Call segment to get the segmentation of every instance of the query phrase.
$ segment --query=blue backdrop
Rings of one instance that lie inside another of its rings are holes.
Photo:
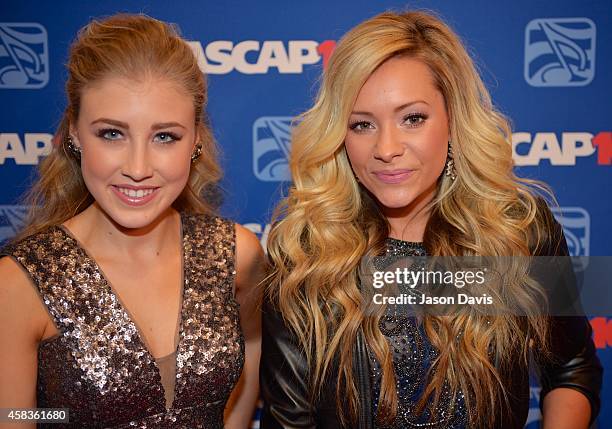
[[[574,255],[611,255],[612,232],[608,225],[612,210],[612,128],[610,110],[612,98],[612,3],[608,0],[581,2],[562,0],[546,2],[520,1],[416,1],[312,0],[308,2],[260,1],[120,1],[90,2],[5,0],[0,8],[0,184],[0,241],[11,237],[22,223],[24,208],[18,205],[19,197],[28,186],[34,168],[51,148],[51,137],[66,104],[63,89],[68,48],[78,29],[91,18],[121,12],[141,12],[178,25],[199,57],[201,67],[209,74],[209,111],[214,131],[223,152],[225,202],[221,213],[246,225],[266,241],[270,214],[288,178],[289,120],[312,104],[320,74],[336,42],[351,26],[386,9],[426,8],[436,11],[460,34],[475,59],[497,106],[513,120],[514,156],[519,174],[550,183],[562,208],[555,213],[564,226],[570,249]],[[612,399],[612,320],[605,314],[590,315],[599,355],[607,370],[605,376],[599,427],[612,427],[612,412],[608,405]],[[534,384],[528,428],[539,427],[538,394]]]

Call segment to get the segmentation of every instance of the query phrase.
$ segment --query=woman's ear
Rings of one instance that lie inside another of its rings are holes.
[[[194,138],[193,149],[196,150],[198,146],[202,146],[203,133],[202,132],[201,127],[197,126],[195,130],[195,134]]]
[[[78,132],[77,134],[76,127],[72,124],[70,124],[69,129],[68,138],[72,139],[73,144],[76,148],[80,149],[81,148],[80,141],[78,137]]]
[[[194,141],[192,151],[191,162],[193,163],[194,162],[200,157],[202,153],[203,145],[201,139],[201,132],[197,129],[196,129]]]

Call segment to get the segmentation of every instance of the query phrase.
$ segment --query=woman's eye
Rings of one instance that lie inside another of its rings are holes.
[[[180,140],[180,137],[172,133],[168,132],[163,132],[157,134],[154,139],[155,142],[164,143],[171,143],[175,141]]]
[[[419,114],[413,114],[407,115],[404,119],[404,121],[408,126],[415,127],[423,123],[427,118],[427,116],[423,114],[417,113]]]
[[[115,129],[100,129],[97,134],[98,136],[107,140],[116,140],[120,139],[123,135],[122,134],[119,130]]]
[[[359,132],[364,131],[368,129],[373,129],[374,127],[372,123],[367,121],[356,121],[358,122],[351,123],[349,127],[351,130]]]

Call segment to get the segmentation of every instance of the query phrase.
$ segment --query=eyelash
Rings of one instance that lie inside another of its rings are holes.
[[[418,119],[418,122],[410,123],[409,121],[408,126],[411,128],[415,128],[421,125],[428,117],[428,115],[421,113],[412,113],[407,115],[403,119],[404,123],[410,120]],[[356,132],[364,132],[366,127],[372,126],[372,122],[361,120],[351,123],[349,126],[350,129]]]
[[[361,132],[365,131],[365,127],[373,125],[370,123],[372,122],[364,121],[358,121],[351,123],[349,126],[350,129],[356,132]],[[362,128],[357,128],[360,127]]]
[[[421,125],[424,121],[428,119],[428,115],[423,113],[420,113],[416,112],[418,113],[413,113],[406,115],[403,119],[405,123],[409,120],[414,119],[419,119],[419,121],[415,123],[410,123],[409,126],[412,127],[417,127]]]
[[[120,135],[121,137],[122,133],[119,130],[111,128],[104,128],[106,129],[101,129],[96,132],[97,136],[106,140],[113,141],[119,139],[117,138],[112,138],[106,137],[106,134],[111,133],[115,133]]]
[[[156,138],[161,135],[166,135],[172,140],[164,141],[159,141],[159,143],[164,144],[170,144],[175,142],[181,139],[181,137],[171,132],[165,131],[167,132],[161,132],[157,134],[156,134],[155,138]]]
[[[108,128],[104,129],[101,129],[96,133],[98,137],[110,141],[114,141],[119,139],[119,136],[122,136],[122,132],[120,130],[112,128]],[[170,144],[181,139],[181,137],[172,132],[164,131],[166,132],[161,132],[155,135],[155,139],[163,135],[168,136],[171,140],[161,141],[157,141],[161,144]],[[114,133],[120,135],[114,138],[110,138],[105,135],[110,133]]]

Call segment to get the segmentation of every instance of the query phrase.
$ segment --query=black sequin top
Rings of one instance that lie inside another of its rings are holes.
[[[66,425],[55,424],[50,427],[177,428],[222,428],[224,406],[241,373],[244,362],[244,341],[239,321],[238,306],[232,294],[235,275],[235,235],[233,223],[216,217],[182,214],[183,236],[183,297],[175,362],[169,365],[173,376],[167,377],[167,358],[155,360],[148,350],[136,326],[96,263],[63,227],[53,227],[27,238],[4,251],[24,267],[40,295],[60,334],[40,344],[38,355],[37,407],[68,408],[70,423]],[[173,394],[166,395],[165,389],[173,389]]]
[[[463,396],[460,391],[454,406],[449,412],[452,397],[448,386],[444,387],[438,406],[433,409],[428,405],[423,413],[416,413],[415,407],[424,392],[428,379],[428,372],[438,353],[428,340],[422,326],[413,315],[402,315],[388,307],[379,324],[382,333],[386,338],[392,351],[398,401],[397,417],[391,426],[374,425],[378,428],[392,429],[409,428],[440,429],[464,429],[467,425],[467,413]],[[386,252],[373,261],[375,265],[382,268],[402,258],[426,256],[426,251],[422,243],[408,242],[390,238],[386,242]],[[373,412],[375,416],[380,395],[382,368],[372,351],[369,350],[370,369],[372,384]]]

